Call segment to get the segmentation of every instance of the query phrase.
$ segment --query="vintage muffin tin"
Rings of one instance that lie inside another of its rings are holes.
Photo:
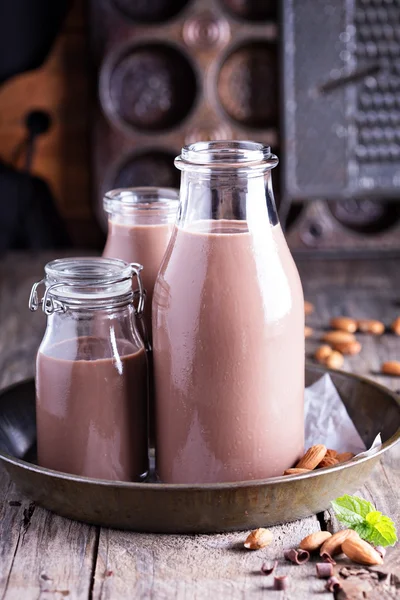
[[[351,199],[331,202],[320,200],[293,204],[287,222],[286,235],[289,246],[298,255],[311,252],[316,255],[327,254],[344,255],[376,255],[377,252],[381,253],[398,255],[400,251],[400,203],[392,201],[379,201],[371,199]]]
[[[179,174],[172,164],[183,144],[202,139],[254,139],[277,147],[278,101],[277,2],[270,0],[192,0],[171,2],[167,0],[92,0],[90,13],[92,54],[98,73],[99,101],[95,109],[93,139],[94,174],[97,214],[103,224],[102,195],[105,190],[118,186],[137,185],[158,185],[175,187],[179,185]]]

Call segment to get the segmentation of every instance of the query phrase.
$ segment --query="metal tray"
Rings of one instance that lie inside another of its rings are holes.
[[[113,482],[76,476],[41,468],[35,464],[35,396],[33,379],[8,387],[0,393],[0,460],[21,491],[40,505],[65,517],[104,526],[141,531],[165,533],[180,533],[221,532],[267,526],[305,517],[327,509],[331,500],[345,493],[352,493],[360,488],[380,459],[381,455],[400,440],[400,405],[398,397],[387,389],[364,378],[338,371],[330,374],[362,438],[368,446],[380,431],[382,435],[383,448],[371,457],[356,459],[344,464],[303,475],[233,483],[188,485],[184,484],[138,483]],[[309,365],[306,371],[306,384],[310,385],[324,373],[324,369]]]

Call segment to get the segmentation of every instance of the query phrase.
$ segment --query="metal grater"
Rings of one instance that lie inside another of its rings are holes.
[[[285,198],[301,200],[315,199],[340,200],[351,198],[399,199],[400,173],[400,0],[283,0],[283,130],[282,134],[284,165],[283,185]]]

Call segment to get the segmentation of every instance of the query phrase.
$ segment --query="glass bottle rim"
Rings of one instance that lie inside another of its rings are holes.
[[[179,190],[172,188],[168,188],[145,186],[139,187],[117,188],[104,193],[103,204],[104,210],[108,213],[127,213],[131,214],[138,211],[142,211],[151,214],[152,211],[169,215],[175,215],[179,206]]]
[[[201,172],[242,172],[247,174],[264,172],[273,168],[278,164],[278,157],[272,153],[270,147],[261,143],[247,140],[216,140],[207,142],[196,142],[183,147],[180,156],[176,157],[175,161],[175,165],[179,170],[184,170],[188,169]]]

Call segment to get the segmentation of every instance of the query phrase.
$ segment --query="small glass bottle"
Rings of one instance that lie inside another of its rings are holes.
[[[170,483],[208,483],[260,479],[281,475],[302,456],[304,443],[304,308],[302,288],[297,270],[280,227],[273,197],[271,171],[278,161],[267,146],[247,141],[197,142],[184,148],[174,164],[182,171],[179,217],[155,285],[153,303],[153,348],[156,418],[157,469],[161,480]]]
[[[144,266],[142,277],[147,296],[145,312],[145,322],[150,341],[152,337],[151,328],[151,309],[154,285],[162,260],[169,242],[176,218],[179,205],[179,191],[169,188],[143,187],[123,188],[110,191],[105,194],[103,206],[108,215],[108,235],[103,256],[117,258],[130,262],[138,262]]]
[[[139,481],[148,473],[147,418],[147,364],[144,344],[135,326],[135,314],[140,317],[144,307],[144,295],[140,273],[142,265],[128,264],[118,259],[90,258],[66,258],[52,261],[45,266],[45,278],[32,287],[29,308],[34,311],[41,306],[47,317],[47,327],[37,355],[36,374],[36,400],[38,462],[41,466],[69,473],[101,479],[129,481]],[[45,285],[43,298],[39,301],[37,288]],[[138,289],[133,292],[132,283],[133,276],[137,278]]]

